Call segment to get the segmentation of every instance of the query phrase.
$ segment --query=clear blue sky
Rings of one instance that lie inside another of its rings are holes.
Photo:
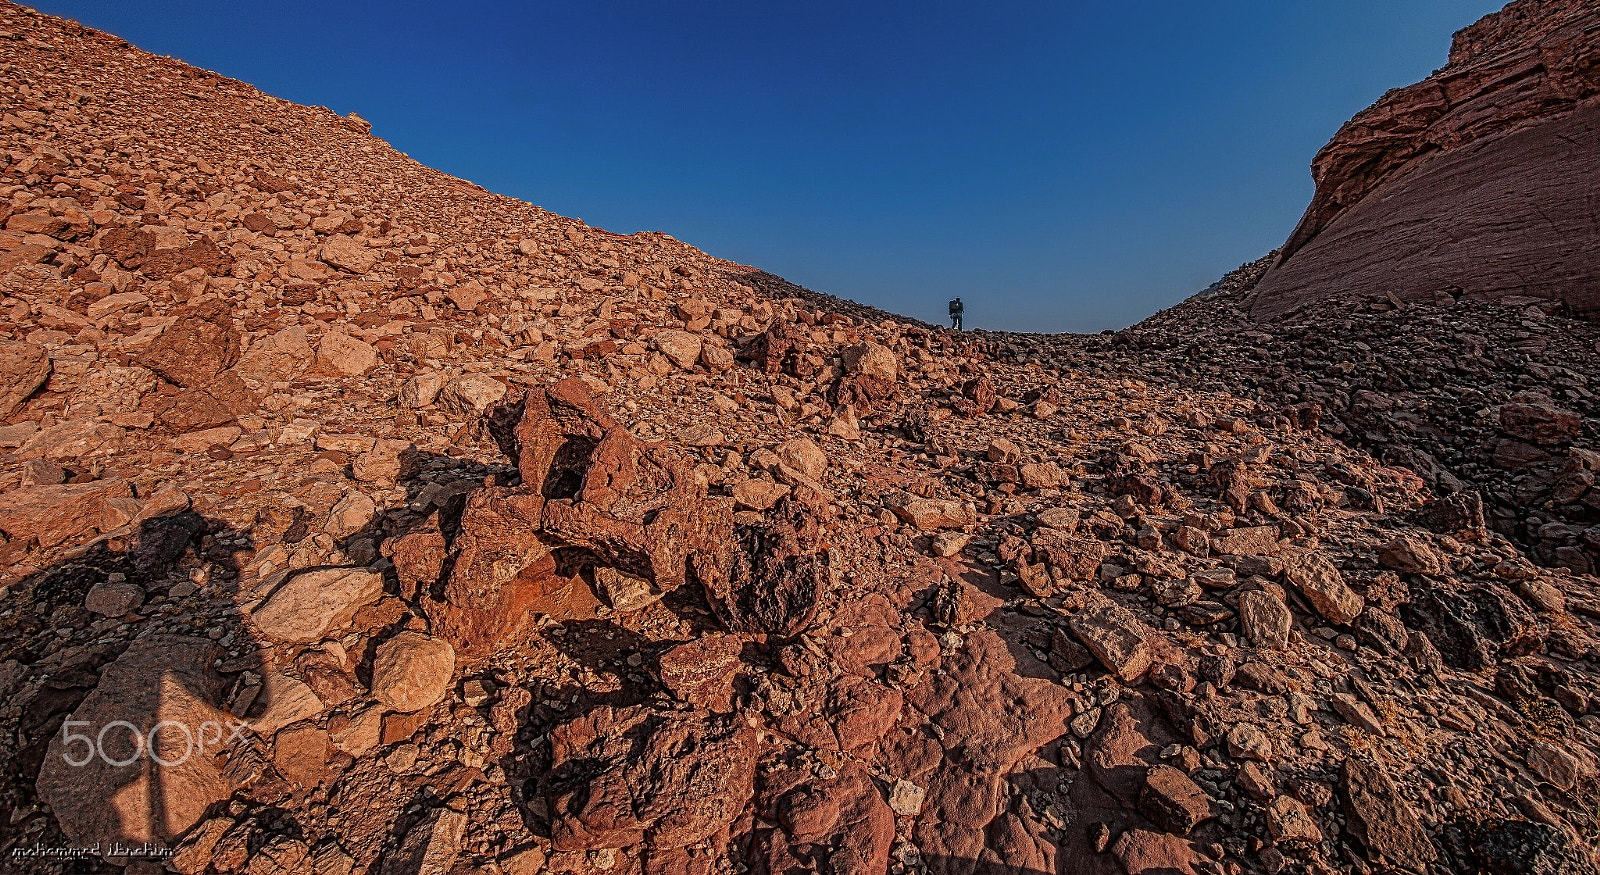
[[[937,322],[949,297],[963,296],[971,329],[1090,331],[1129,324],[1186,296],[1284,241],[1310,198],[1309,160],[1343,122],[1391,88],[1411,84],[1445,63],[1451,33],[1503,4],[1487,0],[1145,0],[1141,2],[836,2],[530,2],[386,3],[51,0],[39,7],[292,100],[360,113],[384,139],[420,161],[488,188],[613,231],[662,230],[718,256],[763,268],[807,287]]]

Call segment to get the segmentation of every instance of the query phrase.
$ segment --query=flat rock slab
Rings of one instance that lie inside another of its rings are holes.
[[[98,530],[106,513],[109,501],[116,499],[132,499],[132,489],[126,481],[113,478],[88,483],[29,487],[6,492],[0,502],[0,529],[13,539],[37,539],[41,546],[51,547],[89,535]]]
[[[304,572],[296,575],[277,588],[250,616],[253,622],[269,640],[288,643],[310,643],[321,639],[323,635],[350,619],[362,607],[376,600],[382,593],[382,575],[366,569],[330,568]]]
[[[230,793],[217,759],[228,739],[231,717],[221,709],[222,678],[211,667],[222,651],[209,640],[175,636],[154,636],[138,640],[102,673],[100,683],[68,718],[64,731],[52,739],[36,783],[41,800],[50,805],[65,834],[77,845],[122,843],[135,846],[148,842],[162,847],[197,823],[208,807]]]

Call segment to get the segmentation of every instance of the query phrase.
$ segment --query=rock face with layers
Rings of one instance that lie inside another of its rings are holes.
[[[1312,162],[1317,191],[1301,222],[1258,287],[1252,316],[1267,320],[1314,301],[1395,297],[1399,301],[1497,300],[1514,296],[1563,301],[1576,315],[1600,316],[1600,258],[1592,244],[1597,208],[1591,195],[1600,171],[1600,9],[1586,0],[1518,0],[1457,34],[1446,67],[1420,83],[1391,92],[1346,124]]]

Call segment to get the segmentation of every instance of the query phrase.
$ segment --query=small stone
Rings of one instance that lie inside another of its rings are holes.
[[[463,414],[483,414],[506,396],[507,388],[503,382],[484,374],[470,374],[450,380],[442,386],[437,397],[437,404],[449,410]]]
[[[1267,807],[1269,829],[1274,839],[1281,842],[1297,842],[1320,843],[1324,836],[1303,804],[1291,796],[1283,795],[1274,799]]]
[[[322,247],[319,257],[323,262],[337,268],[359,274],[367,274],[378,262],[378,255],[359,242],[343,234],[336,234],[329,237]]]
[[[376,514],[376,503],[369,496],[357,491],[353,491],[346,495],[331,509],[328,521],[323,530],[336,540],[342,540],[365,529]]]
[[[1330,696],[1330,703],[1335,711],[1352,724],[1373,735],[1384,736],[1386,732],[1377,716],[1368,706],[1349,694],[1337,693]]]
[[[971,536],[963,533],[951,532],[941,532],[934,537],[932,544],[932,550],[934,555],[944,558],[952,557],[960,553],[969,541]]]
[[[976,512],[974,508],[956,501],[914,498],[909,500],[889,503],[889,508],[896,516],[920,530],[925,532],[945,528],[958,528],[976,524]]]
[[[85,598],[84,607],[90,612],[109,617],[121,617],[131,613],[144,603],[145,591],[135,584],[124,582],[101,582],[91,587]]]
[[[366,569],[332,568],[309,571],[296,575],[281,585],[249,615],[268,641],[291,643],[310,643],[321,639],[324,634],[348,621],[359,609],[382,595],[383,575]]]
[[[1132,683],[1150,668],[1152,656],[1145,637],[1149,630],[1132,612],[1113,602],[1106,600],[1097,605],[1083,609],[1073,616],[1069,624],[1076,637],[1108,668],[1124,683]]]
[[[1339,791],[1347,821],[1347,830],[1364,844],[1369,852],[1413,870],[1422,870],[1437,857],[1437,852],[1411,804],[1400,794],[1381,764],[1364,757],[1351,756],[1341,765]]]
[[[858,374],[893,384],[898,378],[898,362],[893,352],[883,345],[872,342],[866,342],[846,347],[841,351],[841,360],[847,373]]]
[[[653,347],[680,369],[687,370],[692,368],[700,357],[703,347],[703,342],[697,335],[681,330],[670,329],[659,332],[650,338]]]
[[[797,438],[781,443],[774,450],[781,462],[815,482],[823,477],[829,465],[827,454],[813,441],[803,438]]]
[[[1338,568],[1320,552],[1308,551],[1286,559],[1284,570],[1285,580],[1299,589],[1317,612],[1329,622],[1341,625],[1348,624],[1360,614],[1364,606],[1364,599],[1349,588]]]
[[[630,613],[641,609],[661,599],[663,593],[645,578],[627,574],[609,566],[602,566],[594,568],[594,577],[597,590],[606,603],[619,613]]]
[[[464,680],[461,687],[462,701],[470,707],[481,707],[489,702],[492,698],[496,688],[493,682],[480,678]]]
[[[437,371],[430,370],[417,373],[402,385],[398,398],[402,406],[410,408],[421,408],[434,404],[446,381],[445,375]]]
[[[740,658],[743,643],[732,635],[713,635],[676,646],[661,655],[657,666],[661,682],[680,700],[715,713],[731,713],[733,709],[733,684],[735,676],[742,666]]]
[[[742,507],[760,511],[768,510],[776,504],[778,500],[790,493],[790,487],[769,480],[757,478],[744,481],[734,486],[732,492],[736,505]]]
[[[336,375],[361,376],[377,366],[379,359],[376,348],[365,342],[336,331],[332,331],[322,336],[318,346],[317,362],[321,370]]]
[[[1563,791],[1573,790],[1582,774],[1581,765],[1577,757],[1558,746],[1541,740],[1532,740],[1528,744],[1524,757],[1530,769],[1551,785]]]
[[[1233,726],[1226,735],[1229,754],[1237,759],[1252,759],[1266,762],[1272,759],[1274,751],[1271,741],[1264,732],[1252,725],[1241,723]]]
[[[905,779],[900,779],[895,782],[891,789],[888,801],[889,806],[896,815],[911,817],[917,816],[921,812],[926,795],[925,789]]]
[[[991,440],[986,450],[986,457],[992,462],[1004,464],[1014,464],[1020,462],[1022,458],[1022,450],[1015,443],[1004,437],[998,437]]]
[[[375,442],[372,450],[358,456],[352,463],[352,474],[357,481],[385,484],[391,484],[399,480],[414,476],[420,469],[420,457],[411,441],[392,439],[380,439]]]
[[[1239,617],[1241,630],[1249,641],[1257,647],[1280,650],[1287,649],[1292,625],[1292,615],[1281,599],[1269,593],[1261,591],[1250,591],[1239,594]]]
[[[1163,765],[1150,768],[1139,798],[1139,811],[1167,832],[1185,836],[1198,824],[1211,817],[1211,799],[1194,781],[1173,767]]]

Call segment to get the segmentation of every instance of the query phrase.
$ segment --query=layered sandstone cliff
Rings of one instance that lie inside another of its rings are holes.
[[[1580,316],[1600,312],[1600,248],[1600,205],[1593,196],[1600,155],[1600,6],[1581,0],[1520,0],[1456,34],[1447,66],[1418,84],[1391,92],[1346,124],[1312,161],[1317,193],[1260,287],[1250,314],[1267,320],[1316,300],[1394,298],[1402,301],[1493,300],[1522,296],[1560,300]]]

